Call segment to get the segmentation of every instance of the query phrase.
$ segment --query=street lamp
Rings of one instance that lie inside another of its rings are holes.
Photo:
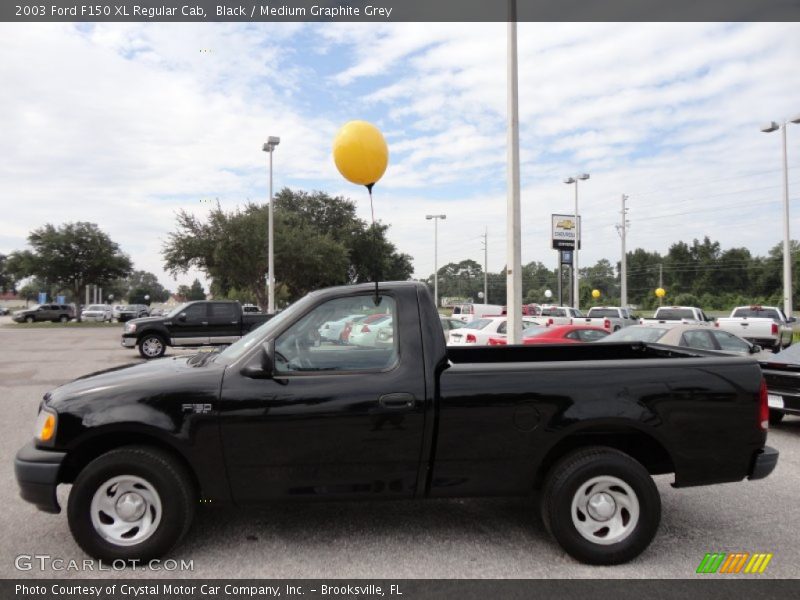
[[[275,136],[269,136],[267,143],[263,144],[262,150],[269,153],[269,194],[268,217],[268,275],[267,279],[268,293],[268,314],[274,314],[275,310],[274,285],[275,280],[274,275],[274,256],[273,223],[273,165],[272,156],[276,147],[280,142],[280,138]]]
[[[576,310],[579,309],[579,273],[578,252],[580,240],[580,230],[578,204],[578,180],[587,180],[591,177],[587,172],[576,176],[564,179],[564,184],[575,184],[575,190],[574,219],[576,228],[573,258],[573,305]]]
[[[768,133],[776,131],[780,129],[782,134],[783,177],[784,213],[783,227],[784,231],[783,266],[783,278],[784,312],[787,318],[791,318],[792,314],[792,282],[790,236],[789,225],[789,205],[787,149],[786,128],[789,122],[797,124],[800,123],[800,114],[795,117],[784,121],[782,126],[773,121],[761,128],[762,132]]]
[[[150,296],[151,295],[148,294],[144,295],[144,297],[145,303],[148,307],[150,303]]]
[[[426,220],[430,220],[433,219],[435,224],[435,262],[434,285],[434,296],[435,304],[438,310],[439,306],[438,299],[438,219],[446,220],[446,215],[442,214],[436,215],[426,215]]]

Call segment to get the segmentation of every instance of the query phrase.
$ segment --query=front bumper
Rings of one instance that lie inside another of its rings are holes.
[[[763,449],[756,451],[748,478],[752,480],[762,479],[770,475],[777,465],[779,454],[777,450],[766,445]]]
[[[136,345],[136,338],[133,336],[128,336],[124,335],[121,339],[121,346],[128,348],[134,348]]]
[[[61,510],[56,497],[56,488],[58,484],[58,476],[61,465],[66,456],[64,452],[49,451],[36,448],[33,442],[29,442],[18,451],[14,462],[16,479],[20,489],[20,496],[44,512],[57,513]]]

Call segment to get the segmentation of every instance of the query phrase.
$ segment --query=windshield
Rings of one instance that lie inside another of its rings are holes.
[[[665,334],[670,330],[667,328],[662,328],[642,326],[631,326],[622,329],[602,339],[603,342],[608,342],[640,341],[645,342],[656,342]]]
[[[764,360],[768,362],[791,364],[800,364],[800,344],[794,344]]]
[[[535,337],[540,336],[552,331],[552,328],[548,328],[539,326],[535,326],[524,330],[522,333],[525,338]]]
[[[484,328],[491,323],[491,319],[478,319],[465,324],[464,328],[479,330]]]

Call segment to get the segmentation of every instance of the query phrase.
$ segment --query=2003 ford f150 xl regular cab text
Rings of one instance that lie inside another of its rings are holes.
[[[90,555],[104,559],[149,559],[168,553],[190,527],[196,505],[210,500],[215,505],[254,504],[272,499],[423,498],[541,494],[541,513],[548,530],[570,555],[589,564],[614,564],[630,560],[647,548],[659,525],[661,506],[652,474],[673,473],[677,488],[766,477],[777,464],[778,452],[765,446],[768,423],[767,397],[758,365],[753,359],[639,343],[534,347],[447,348],[432,298],[422,283],[382,283],[378,297],[372,284],[333,288],[311,293],[223,351],[157,360],[108,370],[75,380],[44,395],[33,441],[18,451],[15,466],[22,497],[47,512],[59,512],[56,485],[72,482],[67,509],[69,526],[78,544]],[[365,313],[387,314],[392,321],[391,343],[352,346],[322,342],[318,330],[325,322]]]

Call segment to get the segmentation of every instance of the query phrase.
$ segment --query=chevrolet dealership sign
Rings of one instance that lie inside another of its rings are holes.
[[[580,227],[580,217],[578,217],[578,222],[576,227],[575,216],[573,215],[551,214],[552,222],[552,249],[574,249],[576,234]],[[579,236],[579,250],[581,247]]]

